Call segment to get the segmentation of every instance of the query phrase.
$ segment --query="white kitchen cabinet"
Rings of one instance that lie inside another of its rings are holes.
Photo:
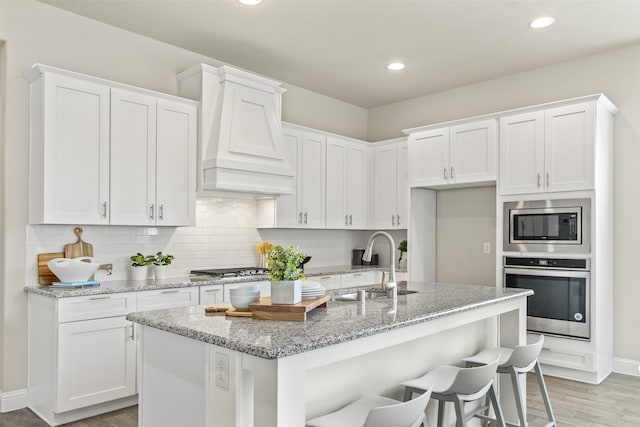
[[[104,84],[53,73],[33,77],[31,87],[30,203],[30,223],[57,223],[108,224],[109,176],[109,106],[110,88]]]
[[[340,289],[341,285],[341,275],[328,275],[324,276],[315,276],[307,277],[307,280],[319,282],[325,289],[330,290]]]
[[[215,285],[204,285],[199,287],[199,305],[214,305],[219,304],[223,302],[223,284],[217,284]]]
[[[153,290],[138,292],[137,299],[137,307],[138,311],[149,310],[174,307],[186,305],[197,305],[199,302],[199,288],[196,286],[190,287]]]
[[[197,130],[197,104],[192,101],[37,64],[26,76],[31,83],[31,148],[30,223],[59,224],[175,225],[195,225],[195,181]]]
[[[326,178],[326,228],[339,229],[351,228],[356,229],[364,229],[367,225],[367,217],[368,187],[367,182],[368,170],[369,148],[363,144],[336,138],[327,138]]]
[[[452,126],[448,126],[431,129],[410,131],[409,142],[409,175],[410,187],[441,188],[449,188],[472,185],[482,185],[495,182],[495,119],[489,119]]]
[[[377,285],[381,284],[382,271],[365,271],[361,272],[347,273],[341,275],[341,288],[348,288],[360,286],[373,285]]]
[[[384,229],[407,228],[408,222],[408,210],[409,188],[407,180],[407,143],[403,139],[392,143],[386,143],[375,147],[373,154],[373,206],[373,226],[377,229]]]
[[[500,195],[564,191],[589,190],[594,189],[595,113],[595,102],[591,101],[505,116],[500,119]]]
[[[283,126],[285,143],[296,172],[295,177],[295,183],[296,193],[292,195],[283,195],[271,200],[258,201],[259,219],[258,217],[259,227],[282,228],[313,228],[324,229],[326,225],[326,216],[325,207],[326,195],[325,191],[326,185],[326,137],[318,133],[309,132],[293,126]]]

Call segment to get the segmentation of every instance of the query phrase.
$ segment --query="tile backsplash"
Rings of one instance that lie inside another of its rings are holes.
[[[264,240],[282,244],[290,244],[302,248],[312,259],[308,266],[318,267],[350,264],[352,248],[363,247],[372,231],[276,229],[256,229],[256,202],[252,200],[198,196],[196,211],[196,225],[192,227],[158,227],[81,225],[83,229],[83,240],[93,245],[94,256],[102,263],[113,263],[113,273],[109,277],[102,270],[96,273],[96,280],[121,280],[129,278],[129,257],[135,253],[154,254],[159,251],[174,255],[175,259],[169,269],[169,277],[187,276],[191,269],[248,266],[256,265],[258,261],[255,245]],[[37,284],[37,253],[62,252],[65,244],[75,243],[76,238],[73,232],[74,225],[29,225],[27,229],[27,284]],[[381,263],[388,263],[388,247],[380,246]],[[406,231],[391,232],[397,240],[406,238]]]

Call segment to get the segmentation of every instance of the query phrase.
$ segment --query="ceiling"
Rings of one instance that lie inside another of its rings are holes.
[[[365,108],[380,106],[470,83],[593,54],[640,41],[640,0],[273,0],[265,0],[256,7],[243,6],[235,0],[40,0],[46,3],[228,63],[239,67]],[[557,21],[551,27],[539,30],[529,29],[528,22],[541,15],[553,15]],[[406,62],[406,68],[399,72],[387,71],[386,64],[398,60]]]

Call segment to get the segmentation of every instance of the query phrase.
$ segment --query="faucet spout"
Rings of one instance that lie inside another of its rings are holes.
[[[396,288],[395,256],[395,243],[393,237],[388,233],[384,231],[378,231],[373,233],[370,237],[364,254],[362,258],[364,262],[365,261],[370,262],[371,260],[373,248],[373,244],[375,240],[378,236],[382,236],[386,238],[389,244],[390,248],[390,262],[389,281],[385,287],[384,280],[384,273],[382,279],[382,289],[389,289]]]

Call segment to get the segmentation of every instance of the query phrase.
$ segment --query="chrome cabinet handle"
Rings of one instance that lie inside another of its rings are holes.
[[[100,300],[109,299],[112,297],[110,296],[102,296],[98,297],[94,297],[88,298],[91,300]]]
[[[353,277],[361,276],[364,274],[360,273],[355,273],[354,272]]]
[[[548,171],[546,174],[546,186],[549,187],[550,183],[550,174]]]
[[[455,170],[452,165],[450,168],[450,175],[451,179],[455,179]]]
[[[326,280],[331,278],[331,276],[327,276],[319,278],[322,280]]]
[[[206,292],[204,293],[219,293],[220,291],[220,289],[209,289],[204,291]]]
[[[167,290],[160,292],[163,294],[177,293],[180,291],[176,289],[177,290]]]
[[[308,218],[308,214],[306,211],[304,214],[304,224],[307,224],[308,220],[307,222]]]
[[[537,187],[540,187],[541,183],[541,174],[539,173],[537,173]]]
[[[447,168],[445,168],[447,167],[443,168],[443,178],[446,180],[448,177],[447,172]]]
[[[302,224],[302,212],[299,212],[298,217],[298,223],[301,224]]]
[[[349,218],[349,225],[352,225],[352,216],[350,213]]]
[[[348,215],[345,215],[345,225],[348,225]]]
[[[159,219],[162,220],[163,220],[163,204],[160,204],[159,209]]]
[[[399,224],[400,226],[400,217],[401,216],[397,215],[397,222],[396,220],[398,226]]]
[[[395,215],[392,215],[392,225],[395,225]]]
[[[133,341],[135,341],[135,327],[132,323],[131,326],[131,330],[130,339]]]
[[[151,204],[150,207],[150,219],[154,219],[154,204]]]
[[[102,214],[103,218],[107,218],[107,203],[105,200],[102,205]]]

